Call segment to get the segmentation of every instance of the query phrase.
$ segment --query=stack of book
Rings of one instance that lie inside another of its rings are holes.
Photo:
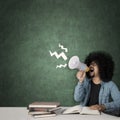
[[[31,115],[36,118],[39,117],[45,117],[56,116],[56,115],[55,111],[61,108],[58,106],[60,106],[60,102],[34,102],[30,104],[29,103],[28,109],[28,111],[29,109],[28,114]]]

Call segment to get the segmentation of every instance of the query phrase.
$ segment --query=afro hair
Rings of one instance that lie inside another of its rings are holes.
[[[112,59],[111,55],[103,51],[95,51],[97,52],[93,52],[89,53],[90,54],[86,57],[85,61],[84,61],[87,66],[90,66],[91,62],[93,62],[93,61],[98,65],[100,77],[102,80],[102,81],[107,82],[111,80],[112,80],[114,69],[114,65],[115,67],[114,62]],[[90,78],[89,73],[88,71],[87,74],[86,74],[88,78]]]

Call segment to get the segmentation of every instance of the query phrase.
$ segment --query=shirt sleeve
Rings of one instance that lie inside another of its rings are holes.
[[[106,108],[106,111],[114,111],[112,112],[116,111],[120,111],[120,92],[118,88],[114,82],[113,81],[110,87],[112,88],[110,88],[110,92],[112,100],[112,101],[104,104]]]
[[[84,82],[80,83],[79,81],[75,88],[74,93],[74,100],[77,102],[82,102],[85,97],[85,93]]]

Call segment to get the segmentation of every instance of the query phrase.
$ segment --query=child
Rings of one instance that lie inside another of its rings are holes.
[[[74,95],[74,97],[75,101],[80,102],[80,104],[84,106],[88,106],[92,109],[96,109],[110,114],[117,115],[117,116],[120,115],[120,92],[118,88],[114,82],[112,80],[114,69],[114,63],[111,56],[107,53],[106,52],[96,51],[98,52],[93,52],[88,55],[85,60],[85,64],[89,67],[90,71],[86,73],[86,72],[80,70],[76,75],[76,76],[79,81],[75,88]]]

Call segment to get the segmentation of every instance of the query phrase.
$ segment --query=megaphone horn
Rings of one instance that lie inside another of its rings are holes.
[[[89,71],[89,67],[87,67],[87,65],[81,62],[80,61],[78,56],[74,56],[72,57],[71,57],[69,61],[68,66],[70,69],[76,69],[81,70],[87,72]]]

